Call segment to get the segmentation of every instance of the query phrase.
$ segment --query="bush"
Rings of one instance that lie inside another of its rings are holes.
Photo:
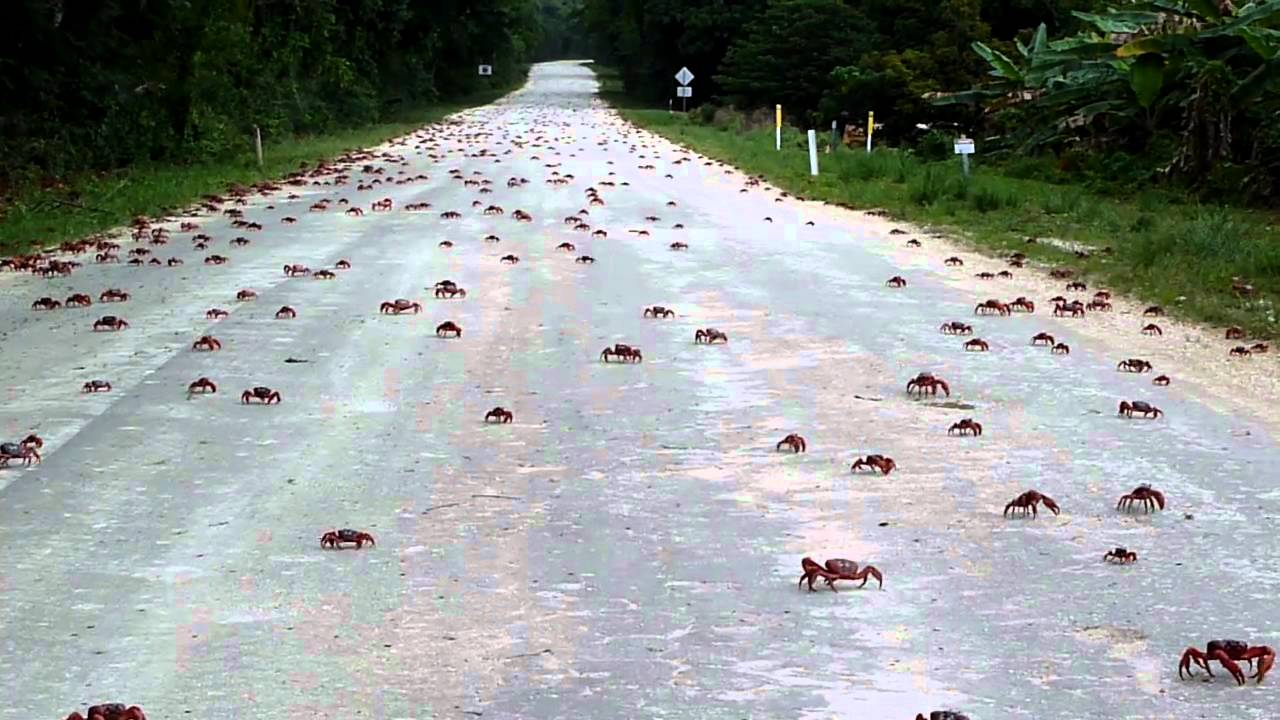
[[[699,106],[693,115],[693,121],[698,124],[705,125],[711,125],[714,121],[718,109],[713,103],[705,103]]]
[[[917,144],[915,150],[920,157],[928,161],[941,161],[946,159],[954,153],[954,139],[951,134],[937,130],[931,130],[923,136]]]

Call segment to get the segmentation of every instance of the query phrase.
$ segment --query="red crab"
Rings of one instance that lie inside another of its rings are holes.
[[[443,338],[447,337],[451,334],[456,338],[460,338],[462,334],[462,328],[452,321],[445,321],[436,327],[436,335]]]
[[[487,423],[493,420],[501,424],[509,423],[513,422],[513,412],[502,407],[498,406],[487,412],[483,421]]]
[[[213,336],[205,335],[197,339],[192,346],[192,350],[199,351],[213,351],[220,350],[222,346],[221,342]]]
[[[953,433],[957,433],[962,436],[967,434],[977,436],[981,436],[983,433],[982,425],[969,418],[965,418],[951,425],[948,431],[948,435],[952,435]]]
[[[281,402],[281,394],[268,387],[262,386],[257,386],[243,392],[241,396],[242,404],[249,404],[253,399],[268,405],[273,402],[277,404]]]
[[[851,472],[856,472],[863,467],[867,467],[873,470],[879,470],[882,474],[887,476],[897,467],[895,461],[889,457],[877,454],[872,454],[855,460],[851,467]]]
[[[192,394],[217,393],[217,385],[207,377],[201,377],[189,384],[188,388],[188,392]]]
[[[728,339],[726,333],[714,328],[708,328],[704,329],[698,329],[695,333],[695,344],[712,344],[716,342],[727,343]]]
[[[341,545],[345,543],[352,543],[356,545],[356,549],[361,549],[366,543],[372,546],[377,546],[374,537],[368,533],[347,528],[325,532],[321,539],[321,548],[341,549]]]
[[[1183,677],[1184,669],[1188,675],[1193,675],[1191,666],[1192,662],[1204,668],[1211,678],[1212,676],[1208,661],[1217,660],[1232,675],[1239,685],[1245,685],[1245,675],[1238,665],[1238,661],[1248,661],[1251,668],[1255,659],[1259,662],[1255,675],[1257,685],[1261,683],[1265,676],[1274,665],[1276,653],[1270,646],[1251,646],[1244,642],[1233,640],[1215,640],[1208,643],[1204,652],[1190,646],[1184,651],[1179,664],[1179,677]]]
[[[865,586],[871,577],[876,578],[882,590],[883,587],[883,577],[879,570],[873,566],[867,565],[860,570],[856,562],[844,559],[835,558],[827,560],[824,567],[807,556],[801,560],[803,573],[798,585],[798,589],[802,588],[807,579],[810,591],[815,591],[813,584],[818,577],[822,577],[827,585],[837,593],[834,583],[839,580],[863,581],[860,588]]]
[[[1122,547],[1116,547],[1106,553],[1103,558],[1104,562],[1112,562],[1120,564],[1129,564],[1135,562],[1138,558],[1137,554]]]
[[[1122,401],[1119,405],[1119,414],[1125,417],[1132,418],[1134,413],[1141,413],[1144,417],[1151,417],[1158,418],[1164,414],[1160,409],[1142,401]]]
[[[86,714],[82,716],[78,711],[67,716],[66,720],[147,720],[141,708],[135,705],[127,707],[121,703],[110,703],[92,706],[87,709]]]
[[[1162,510],[1165,508],[1165,497],[1160,491],[1153,489],[1149,484],[1142,484],[1129,493],[1122,495],[1117,503],[1116,510],[1130,510],[1136,502],[1141,504],[1145,512],[1150,512],[1157,507]]]
[[[1038,515],[1037,508],[1042,501],[1046,507],[1056,515],[1060,514],[1060,508],[1053,499],[1034,490],[1030,490],[1021,494],[1012,500],[1005,506],[1003,514],[1007,516],[1011,511],[1022,510],[1024,514],[1029,511],[1034,518]]]
[[[417,315],[422,309],[421,304],[403,298],[399,298],[392,301],[380,303],[380,313],[385,314],[400,314],[410,311]]]
[[[105,380],[95,379],[84,383],[82,387],[82,392],[86,393],[109,392],[113,389],[111,383]]]
[[[944,380],[935,377],[930,373],[922,372],[908,382],[906,388],[908,394],[915,392],[918,396],[922,397],[926,394],[933,395],[937,394],[938,389],[942,389],[946,396],[950,396],[949,386]]]
[[[23,461],[24,466],[29,467],[33,461],[37,463],[41,462],[40,455],[35,446],[29,444],[25,443],[4,443],[0,444],[0,467],[7,467],[10,461],[15,459]]]
[[[109,315],[103,316],[93,324],[93,330],[97,331],[101,329],[106,329],[114,331],[118,331],[130,326],[124,319],[114,316]]]
[[[791,449],[793,453],[807,452],[807,444],[805,438],[797,434],[792,433],[786,436],[776,444],[775,450],[780,451],[785,447]]]
[[[607,347],[599,354],[603,362],[610,362],[609,357],[615,357],[620,358],[622,362],[631,362],[638,363],[643,361],[643,357],[640,349],[625,344],[617,343],[611,348]]]

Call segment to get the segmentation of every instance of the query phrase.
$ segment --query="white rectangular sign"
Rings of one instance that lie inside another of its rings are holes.
[[[954,153],[958,155],[968,155],[975,154],[975,149],[974,140],[967,138],[958,138],[954,144]]]
[[[681,85],[688,85],[695,77],[687,67],[682,67],[682,68],[675,76],[675,77]]]
[[[692,88],[687,86],[683,87],[677,87],[677,97],[687,98],[692,97]]]
[[[479,65],[479,75],[484,76],[492,76],[492,65]]]

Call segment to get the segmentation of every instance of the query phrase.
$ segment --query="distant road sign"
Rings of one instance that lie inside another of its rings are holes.
[[[479,65],[479,75],[484,76],[492,76],[492,65]]]
[[[684,67],[674,76],[681,85],[688,85],[695,77],[687,67]]]
[[[970,155],[975,153],[975,145],[973,140],[968,138],[957,138],[954,144],[954,152],[958,155]]]
[[[692,97],[692,88],[687,86],[682,87],[677,87],[677,97],[686,98]]]

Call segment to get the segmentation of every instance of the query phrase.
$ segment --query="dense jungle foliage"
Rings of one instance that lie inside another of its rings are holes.
[[[1023,172],[1060,175],[1064,171],[1120,187],[1156,180],[1174,181],[1215,199],[1280,201],[1280,0],[961,0],[584,0],[582,18],[596,60],[618,70],[628,96],[663,106],[674,93],[673,73],[685,64],[695,73],[693,102],[708,105],[698,115],[710,122],[716,106],[732,105],[743,111],[781,103],[792,124],[825,129],[833,119],[861,123],[874,110],[880,140],[940,157],[950,152],[950,139],[960,132],[979,138],[984,157],[1018,162],[1036,154],[1053,159],[1052,164],[1022,162]]]
[[[287,135],[325,133],[401,117],[413,108],[511,82],[542,46],[541,24],[548,0],[11,0],[0,33],[0,193],[39,182],[46,185],[82,171],[105,171],[151,162],[186,163],[251,148],[254,126],[261,128],[265,144]],[[478,76],[478,64],[493,64],[493,77]]]

